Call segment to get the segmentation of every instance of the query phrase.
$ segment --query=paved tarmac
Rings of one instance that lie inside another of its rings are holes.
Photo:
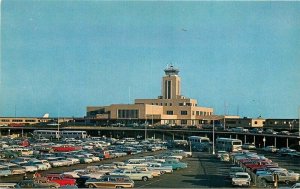
[[[227,177],[229,168],[231,164],[227,162],[222,162],[212,155],[205,152],[194,152],[193,157],[183,160],[188,163],[188,168],[175,171],[171,174],[166,174],[157,178],[155,178],[146,182],[138,181],[135,182],[137,188],[226,188],[231,187],[231,182]]]

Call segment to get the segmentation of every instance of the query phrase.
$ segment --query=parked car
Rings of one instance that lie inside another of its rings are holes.
[[[278,149],[274,146],[267,146],[263,148],[264,151],[269,152],[273,152],[274,153],[278,151]]]
[[[261,134],[263,133],[263,130],[258,128],[253,128],[255,129],[250,130],[250,133],[254,133]]]
[[[236,172],[234,175],[233,179],[232,177],[232,185],[235,186],[250,186],[250,183],[251,179],[249,174],[245,172]]]
[[[58,188],[61,186],[58,183],[52,182],[45,178],[39,178],[41,179],[33,180],[23,180],[17,184],[22,188]]]
[[[290,135],[290,132],[288,131],[281,131],[280,130],[279,135]]]
[[[133,188],[134,186],[134,182],[130,177],[121,175],[106,175],[99,179],[90,179],[85,182],[85,186],[89,188]]]
[[[10,169],[9,170],[8,166],[6,166],[0,165],[0,177],[4,176],[8,176],[13,174],[12,173]]]
[[[133,180],[139,180],[146,181],[154,177],[152,175],[151,173],[147,173],[134,170],[118,169],[108,174],[113,175],[121,175],[128,176]]]
[[[76,179],[68,178],[70,177],[65,177],[64,175],[58,174],[50,174],[46,175],[46,178],[51,181],[54,182],[58,183],[61,186],[69,185],[71,186],[76,185]]]
[[[162,174],[167,173],[172,173],[173,171],[173,170],[172,166],[164,166],[160,163],[148,163],[148,168],[151,170],[159,170]]]
[[[256,149],[256,146],[254,144],[248,143],[246,143],[242,145],[242,147],[243,149],[252,150]]]
[[[20,188],[20,186],[16,183],[0,183],[0,187],[1,189],[8,188]]]
[[[260,179],[264,181],[265,182],[274,182],[274,174],[278,176],[278,182],[281,182],[288,183],[300,181],[299,180],[300,175],[297,173],[290,172],[286,171],[274,171],[273,174],[260,175]]]
[[[172,166],[172,169],[175,170],[181,169],[183,168],[187,168],[187,163],[184,163],[177,160],[167,160],[167,161],[162,163],[163,166]]]
[[[10,163],[2,163],[2,165],[6,166],[11,170],[12,174],[22,174],[26,173],[26,169],[16,164]]]
[[[265,129],[267,130],[263,133],[270,134],[272,134],[275,135],[279,133],[277,132],[272,129]]]
[[[276,152],[279,154],[283,156],[286,156],[290,154],[291,153],[295,153],[296,151],[296,150],[284,147],[282,148],[281,148]]]

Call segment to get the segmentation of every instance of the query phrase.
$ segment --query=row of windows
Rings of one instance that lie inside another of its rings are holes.
[[[12,122],[23,122],[23,120],[12,120]]]
[[[298,124],[298,121],[294,120],[295,121],[281,121],[283,122],[279,121],[269,121],[269,123],[270,125],[275,124],[275,125],[280,124],[289,125]]]
[[[118,110],[118,118],[138,118],[139,114],[139,110]]]
[[[199,111],[201,112],[197,111],[196,110],[196,115],[201,115],[206,116],[207,115],[211,115],[211,112],[205,112]],[[168,116],[169,115],[174,115],[174,112],[170,110],[166,112]],[[183,115],[188,115],[188,112],[186,111],[181,111],[180,114]],[[194,116],[195,112],[195,111],[192,112]]]
[[[153,105],[167,106],[171,106],[174,104],[170,103],[150,103]],[[191,103],[179,103],[178,106],[193,106],[193,104]],[[197,106],[197,104],[194,105]]]
[[[167,106],[168,106],[168,103],[150,103],[153,105],[157,105],[164,106],[162,105]],[[169,106],[172,106],[172,103],[169,103]]]
[[[212,115],[212,113],[211,112],[197,111],[196,110],[196,115],[204,116],[208,115]],[[193,114],[194,116],[194,111]]]
[[[24,122],[24,120],[16,119],[18,120],[16,120],[2,119],[1,122]],[[25,120],[25,122],[37,122],[37,120]],[[48,120],[47,119],[47,121],[48,121]]]

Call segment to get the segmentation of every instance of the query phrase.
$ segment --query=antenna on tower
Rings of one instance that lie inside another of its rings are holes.
[[[131,101],[131,87],[129,86],[128,91],[128,95],[129,105]]]

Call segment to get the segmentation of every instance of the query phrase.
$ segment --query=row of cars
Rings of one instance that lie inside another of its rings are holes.
[[[42,177],[38,177],[33,180],[25,179],[18,183],[4,183],[10,185],[19,186],[23,188],[43,188],[74,187],[83,187],[96,188],[100,187],[111,188],[129,188],[134,187],[134,181],[140,180],[144,182],[167,173],[174,173],[172,171],[188,167],[186,163],[179,161],[186,157],[190,156],[190,153],[183,152],[182,150],[174,150],[172,151],[164,152],[154,156],[141,156],[137,158],[132,158],[122,162],[114,162],[110,164],[105,164],[99,163],[98,165],[88,166],[83,169],[77,169],[63,172],[59,174],[46,174]]]
[[[288,147],[284,147],[279,149],[274,146],[267,146],[262,149],[262,150],[266,152],[275,153],[278,155],[283,156],[287,156],[295,158],[300,158],[300,152],[299,152],[294,149],[292,149]]]
[[[260,155],[255,152],[251,152],[246,150],[239,152],[229,153],[225,151],[218,151],[217,156],[221,161],[225,161],[229,162],[232,161],[233,165],[230,169],[228,175],[231,180],[232,186],[250,186],[252,181],[252,184],[261,187],[271,186],[274,187],[278,186],[278,183],[295,183],[299,181],[300,175],[299,173],[294,173],[294,172],[281,167],[270,159],[265,157],[264,155]],[[284,151],[284,149],[281,150]]]
[[[166,150],[166,144],[160,140],[137,141],[131,138],[118,140],[110,138],[103,138],[97,137],[83,140],[73,139],[65,139],[58,142],[50,142],[45,140],[33,141],[30,145],[24,146],[17,144],[16,140],[2,139],[0,143],[3,150],[14,153],[16,149],[25,149],[31,153],[9,157],[11,156],[3,157],[0,161],[0,176],[8,176],[18,174],[24,174],[28,172],[32,172],[48,170],[54,167],[71,166],[77,164],[86,164],[100,162],[101,160],[121,157],[133,154],[140,154],[151,151]],[[96,179],[100,179],[108,173],[115,176],[126,176],[130,171],[130,178],[133,180],[139,179],[132,176],[142,171],[144,173],[151,170],[155,175],[171,172],[176,169],[184,168],[188,165],[179,161],[187,154],[180,151],[170,151],[167,153],[163,153],[155,157],[145,157],[144,163],[131,161],[125,162],[115,162],[114,167],[101,165],[97,166],[90,166],[83,170],[75,170],[64,174],[54,175],[45,175],[45,179],[34,180],[36,181],[26,179],[19,184],[23,187],[29,186],[34,187],[51,186],[53,180],[75,179],[77,184],[78,180]],[[146,176],[138,178],[141,180],[148,180],[152,176]],[[143,157],[138,160],[142,162]]]
[[[230,132],[247,133],[264,134],[281,135],[287,135],[296,136],[300,136],[299,133],[300,132],[292,132],[285,130],[280,131],[276,131],[272,129],[266,129],[264,130],[259,128],[249,129],[241,127],[234,127],[236,128],[231,128],[226,130]]]
[[[48,170],[54,167],[71,166],[75,164],[97,162],[102,160],[124,156],[130,154],[136,154],[148,151],[154,151],[166,149],[166,147],[164,143],[160,141],[133,141],[132,139],[120,140],[109,138],[99,138],[95,138],[82,140],[68,139],[57,142],[49,142],[45,140],[45,142],[33,141],[25,147],[16,142],[17,140],[6,138],[0,140],[1,151],[0,168],[0,177],[18,174],[23,174],[27,172],[32,172]]]
[[[228,178],[231,180],[232,186],[245,186],[249,187],[251,184],[251,178],[250,174],[245,171],[245,169],[240,166],[236,165],[235,165],[231,167],[230,168],[228,174]],[[234,157],[234,154],[231,154],[226,151],[218,151],[217,154],[217,158],[221,160],[221,161],[228,162],[232,161]]]
[[[265,187],[268,185],[277,186],[278,183],[294,183],[299,181],[300,175],[299,173],[295,173],[279,166],[279,165],[263,155],[260,155],[254,152],[244,151],[230,154],[232,161],[237,165],[234,167],[232,167],[229,175],[232,177],[232,185],[245,185],[249,186],[251,179],[255,185],[261,187]],[[243,174],[245,178],[247,174],[248,179],[240,179],[236,180],[235,178],[237,174]]]
[[[146,156],[127,160],[123,162],[114,162],[111,164],[106,164],[98,166],[88,167],[83,170],[74,170],[70,172],[64,172],[63,175],[69,176],[78,180],[78,185],[81,187],[103,187],[107,185],[108,181],[119,176],[125,176],[133,181],[147,181],[160,176],[166,173],[171,173],[175,170],[187,168],[187,164],[180,160],[188,155],[184,152],[180,152],[168,151],[170,152],[160,154],[155,156]],[[118,182],[114,182],[120,187]],[[112,185],[112,183],[109,184]]]

